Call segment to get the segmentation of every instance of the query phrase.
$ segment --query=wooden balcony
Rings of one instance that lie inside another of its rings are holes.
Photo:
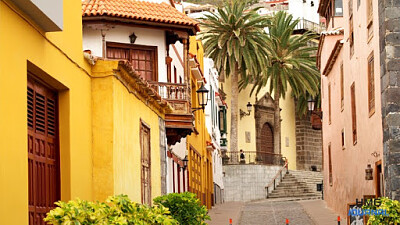
[[[168,145],[173,145],[178,142],[185,137],[193,132],[193,115],[191,110],[191,106],[189,89],[187,84],[180,84],[161,82],[149,82],[150,86],[155,90],[156,90],[161,97],[169,102],[173,109],[173,112],[165,115],[165,124],[166,128],[167,140]]]

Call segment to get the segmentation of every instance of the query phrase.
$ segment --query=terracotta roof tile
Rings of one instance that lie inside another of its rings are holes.
[[[180,25],[193,26],[199,32],[199,25],[197,21],[191,18],[180,12],[170,5],[166,3],[159,3],[135,0],[84,0],[82,3],[82,17],[101,16],[107,16],[124,18],[136,20],[148,21],[169,24]]]

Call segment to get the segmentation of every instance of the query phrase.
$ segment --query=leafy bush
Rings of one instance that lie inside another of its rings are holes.
[[[155,198],[153,202],[157,205],[167,207],[171,213],[174,219],[176,219],[180,224],[185,225],[194,225],[207,224],[203,221],[210,220],[210,218],[207,213],[208,213],[207,208],[201,205],[199,200],[194,193],[187,192],[183,193],[173,193]]]
[[[55,204],[59,206],[58,207],[50,211],[44,220],[50,224],[59,225],[132,225],[136,224],[145,225],[151,225],[155,224],[160,225],[174,225],[179,223],[176,220],[172,218],[167,208],[160,206],[151,207],[132,202],[126,195],[118,195],[120,196],[109,197],[106,201],[106,203],[95,202],[91,202],[78,199],[74,201],[64,202],[60,201]]]
[[[369,216],[368,223],[370,225],[379,225],[383,224],[388,225],[400,224],[400,205],[399,201],[396,200],[392,200],[386,197],[381,197],[383,198],[379,198],[382,204],[378,207],[374,205],[365,205],[361,208],[365,209],[380,210],[386,210],[387,215],[389,216],[383,215],[373,215]]]

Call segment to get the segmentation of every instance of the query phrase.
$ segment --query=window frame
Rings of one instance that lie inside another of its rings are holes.
[[[368,90],[368,107],[369,117],[371,117],[375,112],[375,99],[376,101],[375,94],[375,84],[374,61],[374,52],[373,52],[368,56],[367,61],[368,68],[367,70]]]
[[[341,112],[345,111],[344,110],[344,69],[343,60],[340,65],[340,85],[341,101]]]
[[[332,112],[331,101],[331,84],[329,81],[328,86],[328,111],[329,115],[328,116],[328,121],[330,125],[332,123],[331,116]]]
[[[357,143],[357,116],[356,103],[355,86],[355,82],[353,82],[350,88],[351,98],[351,106],[352,124],[352,131],[353,141],[353,145],[356,145]]]
[[[331,143],[329,143],[328,146],[328,170],[329,174],[328,179],[330,187],[331,186],[333,186],[333,174],[332,163],[331,148]]]

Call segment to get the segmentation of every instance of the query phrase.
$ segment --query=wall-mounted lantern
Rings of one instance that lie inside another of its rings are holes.
[[[186,169],[188,165],[188,160],[186,155],[185,158],[182,160],[183,164],[183,170],[185,170]]]
[[[131,45],[132,44],[134,44],[137,38],[138,37],[134,34],[136,33],[132,33],[129,37]]]
[[[194,112],[198,110],[202,110],[204,111],[206,104],[207,106],[208,99],[208,95],[209,91],[205,88],[203,82],[201,86],[196,92],[198,97],[198,101],[200,106],[201,107],[195,108],[194,107],[192,112]]]
[[[247,113],[240,109],[240,119],[242,119],[242,117],[247,116],[249,116],[252,110],[252,105],[249,101],[247,105],[246,105],[248,113],[247,111]]]
[[[313,129],[318,130],[322,129],[322,124],[323,112],[319,109],[316,110],[316,102],[313,98],[309,98],[308,102],[308,109],[310,113],[310,117],[311,123]]]
[[[365,180],[373,180],[373,170],[370,164],[368,164],[367,167],[367,169],[365,169]]]

